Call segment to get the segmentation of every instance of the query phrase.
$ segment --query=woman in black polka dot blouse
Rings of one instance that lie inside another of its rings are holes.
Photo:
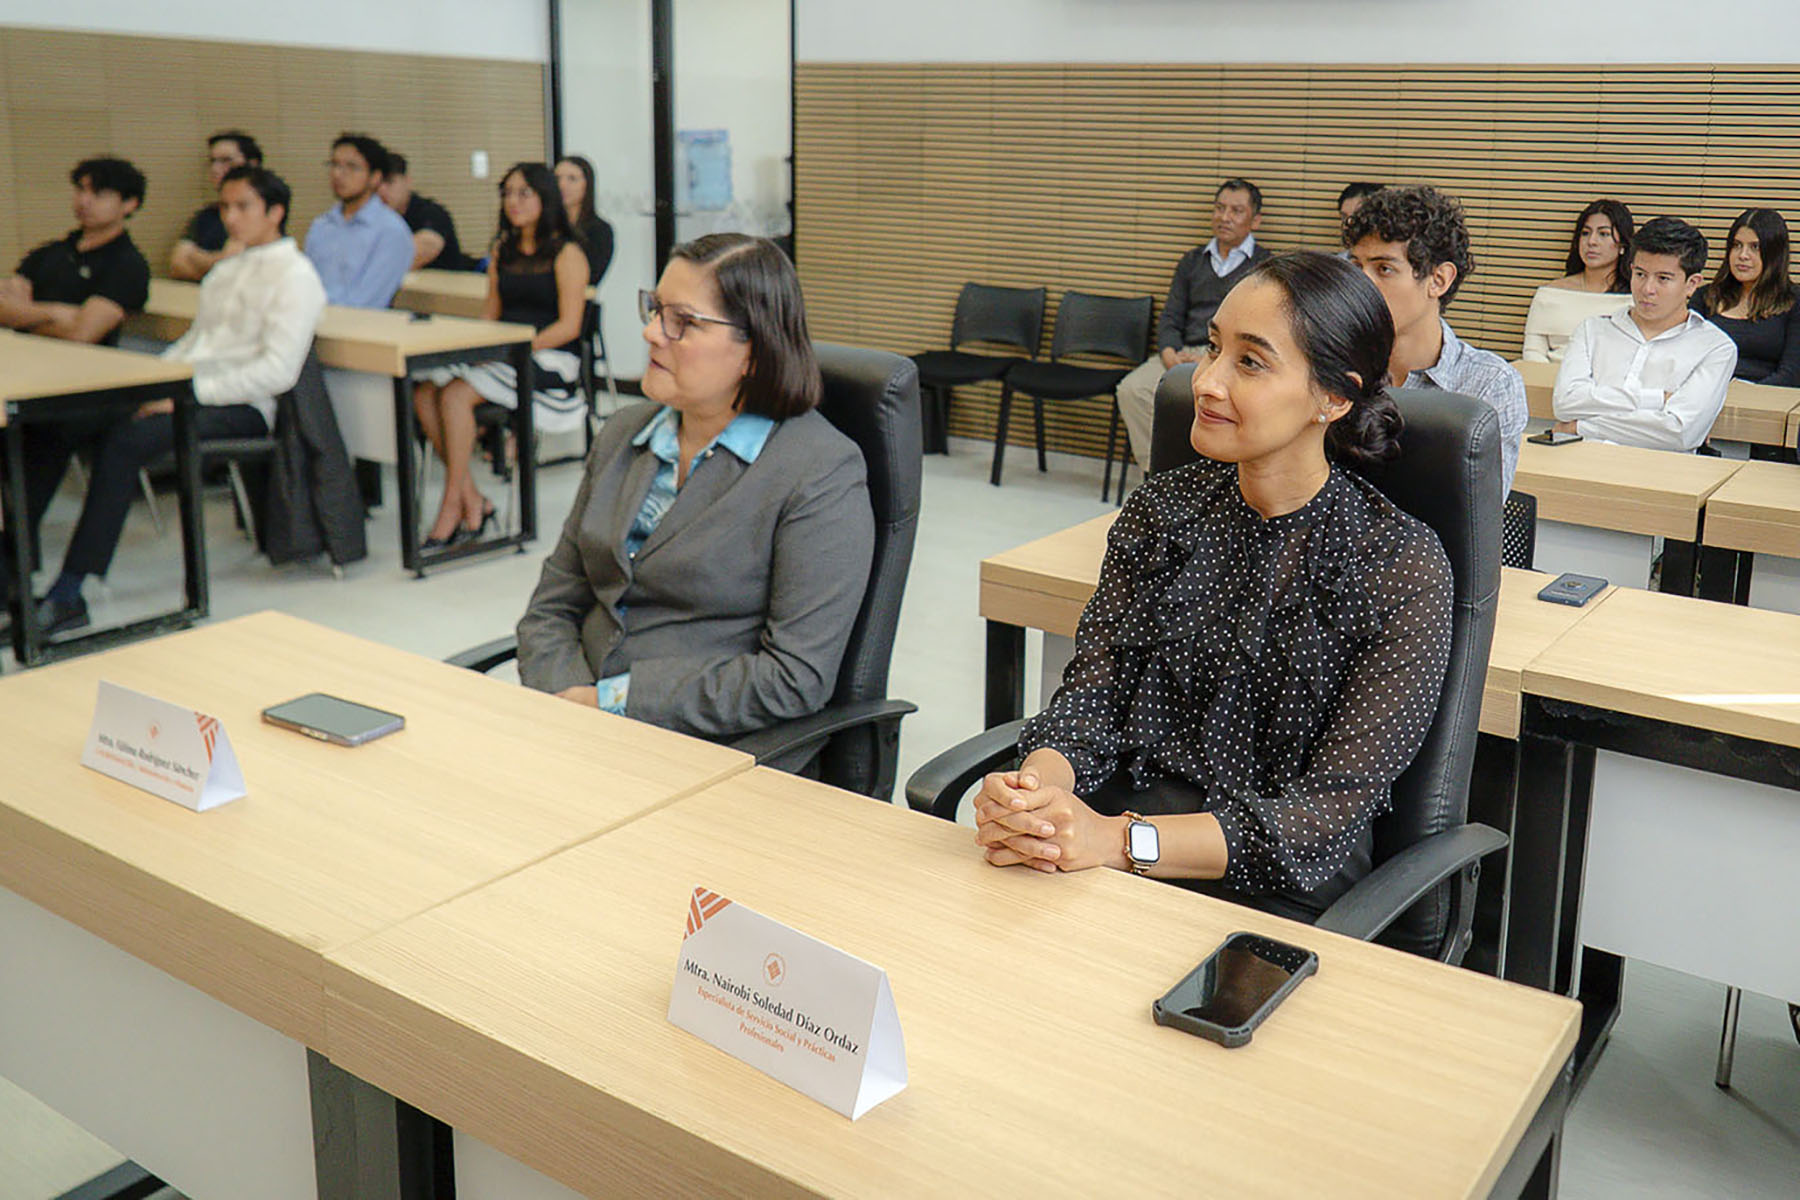
[[[1449,564],[1434,534],[1353,473],[1354,466],[1394,456],[1402,419],[1383,387],[1395,332],[1383,298],[1352,265],[1328,255],[1304,252],[1274,257],[1232,290],[1213,320],[1207,355],[1195,369],[1193,443],[1202,461],[1153,476],[1130,498],[1111,531],[1099,585],[1078,626],[1076,652],[1050,705],[1024,728],[1020,769],[987,776],[977,800],[978,839],[990,862],[1055,872],[1106,866],[1192,882],[1210,880],[1273,911],[1310,920],[1371,869],[1370,821],[1390,808],[1390,786],[1415,756],[1438,706],[1449,653],[1453,588]],[[1127,826],[1147,819],[1155,837]]]

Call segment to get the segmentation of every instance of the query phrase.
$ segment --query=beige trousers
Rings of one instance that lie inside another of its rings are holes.
[[[1122,379],[1116,389],[1117,402],[1128,436],[1133,456],[1143,470],[1147,471],[1149,465],[1156,392],[1165,370],[1159,353],[1134,369]]]

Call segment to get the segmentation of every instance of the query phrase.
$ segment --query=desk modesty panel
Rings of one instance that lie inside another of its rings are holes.
[[[328,957],[330,1054],[342,1067],[558,1180],[594,1196],[639,1190],[671,1194],[1088,1195],[1204,1190],[1222,1194],[1459,1197],[1486,1193],[1573,1049],[1579,1011],[1572,1002],[1105,869],[1055,877],[986,865],[966,828],[758,768]],[[705,886],[887,971],[908,1050],[910,1087],[853,1123],[665,1021],[692,887]],[[1232,931],[1249,929],[1317,949],[1321,964],[1243,1048],[1234,1051],[1151,1022],[1150,1004]],[[1043,1147],[1012,1145],[1037,1114],[1057,1114]],[[1020,1153],[1043,1165],[1020,1171]]]
[[[262,613],[0,679],[0,719],[10,779],[0,798],[0,884],[291,1037],[319,1049],[324,1045],[319,956],[752,765],[750,757],[275,613]],[[194,708],[221,721],[243,770],[247,796],[198,814],[79,765],[99,682],[104,679]],[[262,708],[317,689],[402,714],[405,730],[355,749],[328,744],[260,722]]]

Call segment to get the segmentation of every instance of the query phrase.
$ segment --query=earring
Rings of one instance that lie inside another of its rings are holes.
[[[1316,420],[1317,422],[1322,424],[1327,423],[1329,419],[1328,414],[1322,412],[1317,415]]]

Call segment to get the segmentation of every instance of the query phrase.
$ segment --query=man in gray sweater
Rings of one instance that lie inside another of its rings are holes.
[[[1120,412],[1127,429],[1133,455],[1142,466],[1148,467],[1156,391],[1164,372],[1179,363],[1198,360],[1207,341],[1209,323],[1228,291],[1270,254],[1266,248],[1257,245],[1254,233],[1261,223],[1262,195],[1250,181],[1234,177],[1223,182],[1216,191],[1212,217],[1213,239],[1183,256],[1176,268],[1157,329],[1158,354],[1130,372],[1116,388]]]

